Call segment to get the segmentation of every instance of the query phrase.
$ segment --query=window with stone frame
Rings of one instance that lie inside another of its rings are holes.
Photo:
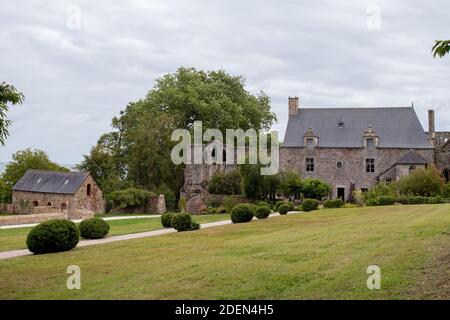
[[[374,173],[375,171],[375,159],[366,159],[366,172],[370,173]]]
[[[306,171],[309,172],[314,172],[314,158],[306,158]]]

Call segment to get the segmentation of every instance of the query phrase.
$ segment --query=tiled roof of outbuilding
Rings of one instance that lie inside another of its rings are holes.
[[[67,194],[74,194],[78,191],[82,184],[89,174],[88,172],[61,172],[37,170],[28,170],[25,174],[16,184],[13,188],[14,191],[20,191],[46,193]]]

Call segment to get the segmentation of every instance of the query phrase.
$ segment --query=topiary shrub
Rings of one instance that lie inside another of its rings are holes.
[[[275,208],[278,212],[279,207],[284,204],[289,206],[289,210],[291,211],[294,210],[295,206],[294,203],[287,201],[278,201],[275,206]]]
[[[50,253],[57,252],[68,251],[76,247],[79,241],[79,231],[76,225],[72,221],[66,220],[50,220],[40,224],[32,229],[29,233],[26,240],[26,245],[30,251],[36,254]]]
[[[279,207],[280,206],[282,206],[280,205],[287,203],[284,201],[277,201],[275,204],[274,208],[277,212]]]
[[[283,204],[279,206],[278,211],[280,215],[284,215],[288,213],[291,209],[291,207],[287,204]]]
[[[253,206],[249,204],[239,204],[233,208],[231,215],[231,219],[233,223],[241,223],[248,222],[252,220],[254,215],[254,211],[255,211]]]
[[[102,219],[100,218],[89,218],[91,219],[86,219],[81,222],[79,226],[80,233],[81,237],[88,239],[97,239],[105,237],[108,233],[110,229],[110,227],[108,223]]]
[[[308,212],[317,209],[318,205],[318,201],[314,199],[305,199],[302,204],[302,210],[306,212]]]
[[[167,228],[171,228],[172,226],[172,219],[174,215],[169,213],[168,213],[161,215],[161,222],[163,226]]]
[[[227,209],[224,207],[220,207],[217,209],[217,213],[220,214],[225,214],[227,213]]]
[[[326,200],[323,205],[326,208],[341,208],[344,204],[343,200],[340,198],[336,198],[338,199],[334,199]]]
[[[264,219],[268,217],[270,215],[271,211],[267,206],[259,206],[256,210],[254,214],[258,219]]]
[[[270,209],[271,207],[271,205],[267,202],[265,201],[261,201],[257,203],[257,207],[266,207]]]
[[[178,231],[180,232],[185,231],[196,230],[200,228],[200,225],[197,223],[192,221],[191,215],[186,213],[180,213],[173,215],[171,222],[172,226]]]

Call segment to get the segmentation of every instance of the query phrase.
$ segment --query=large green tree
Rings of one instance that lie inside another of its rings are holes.
[[[450,40],[437,40],[436,39],[435,44],[432,49],[433,55],[434,57],[438,56],[441,58],[443,57],[450,52]]]
[[[4,145],[9,134],[8,129],[11,123],[7,118],[6,114],[9,109],[8,105],[9,103],[13,105],[22,103],[24,99],[24,95],[15,88],[15,87],[4,82],[0,83],[0,145]]]
[[[103,187],[108,186],[106,193],[121,186],[110,181],[121,180],[125,185],[153,190],[166,186],[178,193],[183,184],[184,165],[173,165],[170,156],[171,151],[176,142],[171,141],[171,135],[174,129],[192,129],[194,121],[203,121],[203,128],[217,128],[221,130],[241,128],[268,129],[277,118],[270,110],[270,99],[263,93],[254,95],[245,90],[245,82],[243,77],[229,75],[222,70],[216,71],[199,71],[192,68],[180,68],[174,73],[165,75],[156,81],[155,85],[143,99],[129,104],[112,122],[113,130],[102,136],[98,143],[84,159],[79,168],[90,171]]]
[[[7,164],[5,171],[0,178],[1,181],[0,186],[0,192],[3,202],[11,201],[11,189],[25,173],[28,169],[63,171],[68,171],[70,170],[51,161],[46,153],[41,150],[35,150],[27,149],[25,150],[19,151],[13,155],[13,161]]]

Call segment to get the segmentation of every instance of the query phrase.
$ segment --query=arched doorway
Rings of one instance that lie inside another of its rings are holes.
[[[39,201],[33,201],[32,204],[33,207],[37,207],[39,205],[38,202]]]
[[[450,180],[450,170],[446,168],[446,169],[443,170],[443,176],[444,178],[446,183],[448,183]]]
[[[67,206],[66,203],[62,203],[61,206],[61,211],[63,211],[67,210]]]

